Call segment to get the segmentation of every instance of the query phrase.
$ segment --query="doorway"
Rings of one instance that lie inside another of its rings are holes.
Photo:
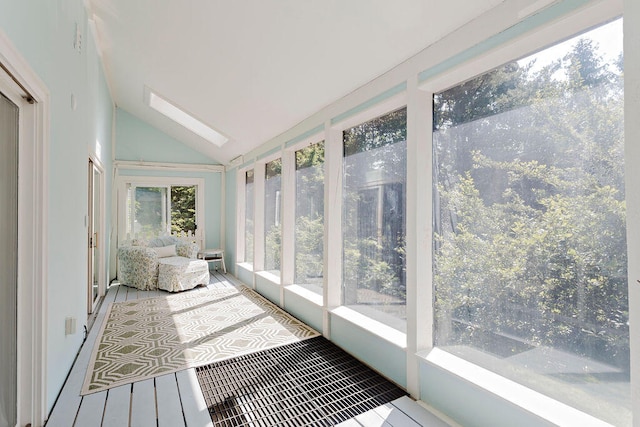
[[[102,168],[90,157],[88,167],[88,215],[87,220],[88,242],[88,271],[87,278],[88,300],[87,312],[89,315],[93,313],[96,307],[103,289],[103,249],[102,242],[103,240],[101,200],[102,202],[103,175]]]
[[[47,88],[0,29],[0,213],[2,220],[0,224],[0,294],[0,348],[0,427],[32,424],[43,425],[46,418],[46,342],[47,320],[46,298],[48,287],[48,239],[48,188],[50,95]]]
[[[0,297],[0,361],[0,427],[15,426],[17,421],[17,394],[18,384],[17,369],[18,347],[17,343],[18,319],[18,168],[19,104],[6,88],[0,83],[0,152],[3,153],[0,159],[0,228]]]

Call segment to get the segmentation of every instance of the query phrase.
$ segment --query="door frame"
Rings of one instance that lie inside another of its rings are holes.
[[[89,154],[88,171],[88,199],[87,225],[88,239],[91,231],[97,234],[98,269],[97,274],[94,271],[95,262],[88,246],[87,283],[87,313],[89,316],[93,313],[101,297],[105,296],[106,288],[105,255],[106,248],[104,243],[105,239],[105,172],[103,165],[95,156]],[[98,198],[98,206],[99,212],[97,225],[92,226],[94,213],[93,208],[95,205],[92,200],[96,197]],[[96,300],[93,302],[92,283],[92,278],[95,274],[98,279],[98,294]],[[94,170],[98,170],[100,178],[97,194],[94,193]]]
[[[0,65],[26,95],[27,99],[20,111],[19,148],[18,217],[18,307],[17,425],[31,424],[35,426],[43,425],[47,417],[46,380],[47,321],[48,315],[47,297],[48,285],[48,208],[49,190],[48,185],[49,165],[50,113],[51,106],[50,94],[47,88],[2,30],[0,28]]]

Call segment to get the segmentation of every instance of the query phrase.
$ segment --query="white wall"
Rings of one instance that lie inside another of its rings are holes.
[[[214,165],[213,161],[124,110],[118,108],[116,112],[115,141],[115,161],[145,162],[187,165]],[[117,171],[119,177],[129,176],[144,177],[173,177],[200,178],[204,180],[205,194],[204,206],[205,210],[205,246],[209,248],[217,248],[222,246],[223,234],[224,196],[225,174],[220,166],[220,172],[201,170],[196,171],[182,170],[170,170],[165,167],[158,170],[142,170],[128,169],[124,166]]]
[[[213,164],[212,160],[187,146],[122,109],[116,108],[116,133],[115,160],[121,160],[200,164]]]
[[[111,137],[113,105],[82,0],[34,1],[0,0],[0,28],[46,86],[51,96],[51,102],[48,191],[49,196],[48,217],[48,293],[43,296],[47,310],[46,387],[47,410],[51,409],[83,339],[83,327],[87,319],[87,231],[85,223],[87,212],[87,169],[89,154],[99,159],[106,169],[106,189],[108,195],[111,187]],[[67,316],[76,317],[78,328],[75,334],[65,336],[64,323]],[[82,37],[82,50],[76,50],[73,43],[77,28]],[[106,199],[106,212],[108,216],[110,203]]]

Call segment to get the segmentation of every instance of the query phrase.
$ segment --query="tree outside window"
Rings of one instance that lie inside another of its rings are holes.
[[[295,275],[294,282],[299,285],[311,290],[315,293],[322,294],[323,277],[324,209],[324,142],[318,142],[295,152],[296,160],[296,199],[295,252]]]
[[[561,56],[546,50],[522,61],[512,62],[434,96],[433,139],[435,183],[434,194],[434,261],[436,345],[616,425],[628,425],[631,420],[625,205],[622,53],[599,49],[599,45],[622,39],[620,20],[564,43]]]
[[[279,276],[281,265],[281,229],[281,182],[282,162],[280,158],[269,162],[265,166],[265,210],[264,214],[265,226],[265,270]]]
[[[405,229],[406,225],[405,205],[406,197],[406,107],[343,131],[344,158],[343,165],[343,304],[402,331],[406,330]]]

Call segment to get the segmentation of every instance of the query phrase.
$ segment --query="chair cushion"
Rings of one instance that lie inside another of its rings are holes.
[[[180,291],[193,288],[199,284],[209,284],[209,267],[207,262],[203,260],[175,256],[173,257],[161,258],[159,261],[158,288],[172,292]]]

